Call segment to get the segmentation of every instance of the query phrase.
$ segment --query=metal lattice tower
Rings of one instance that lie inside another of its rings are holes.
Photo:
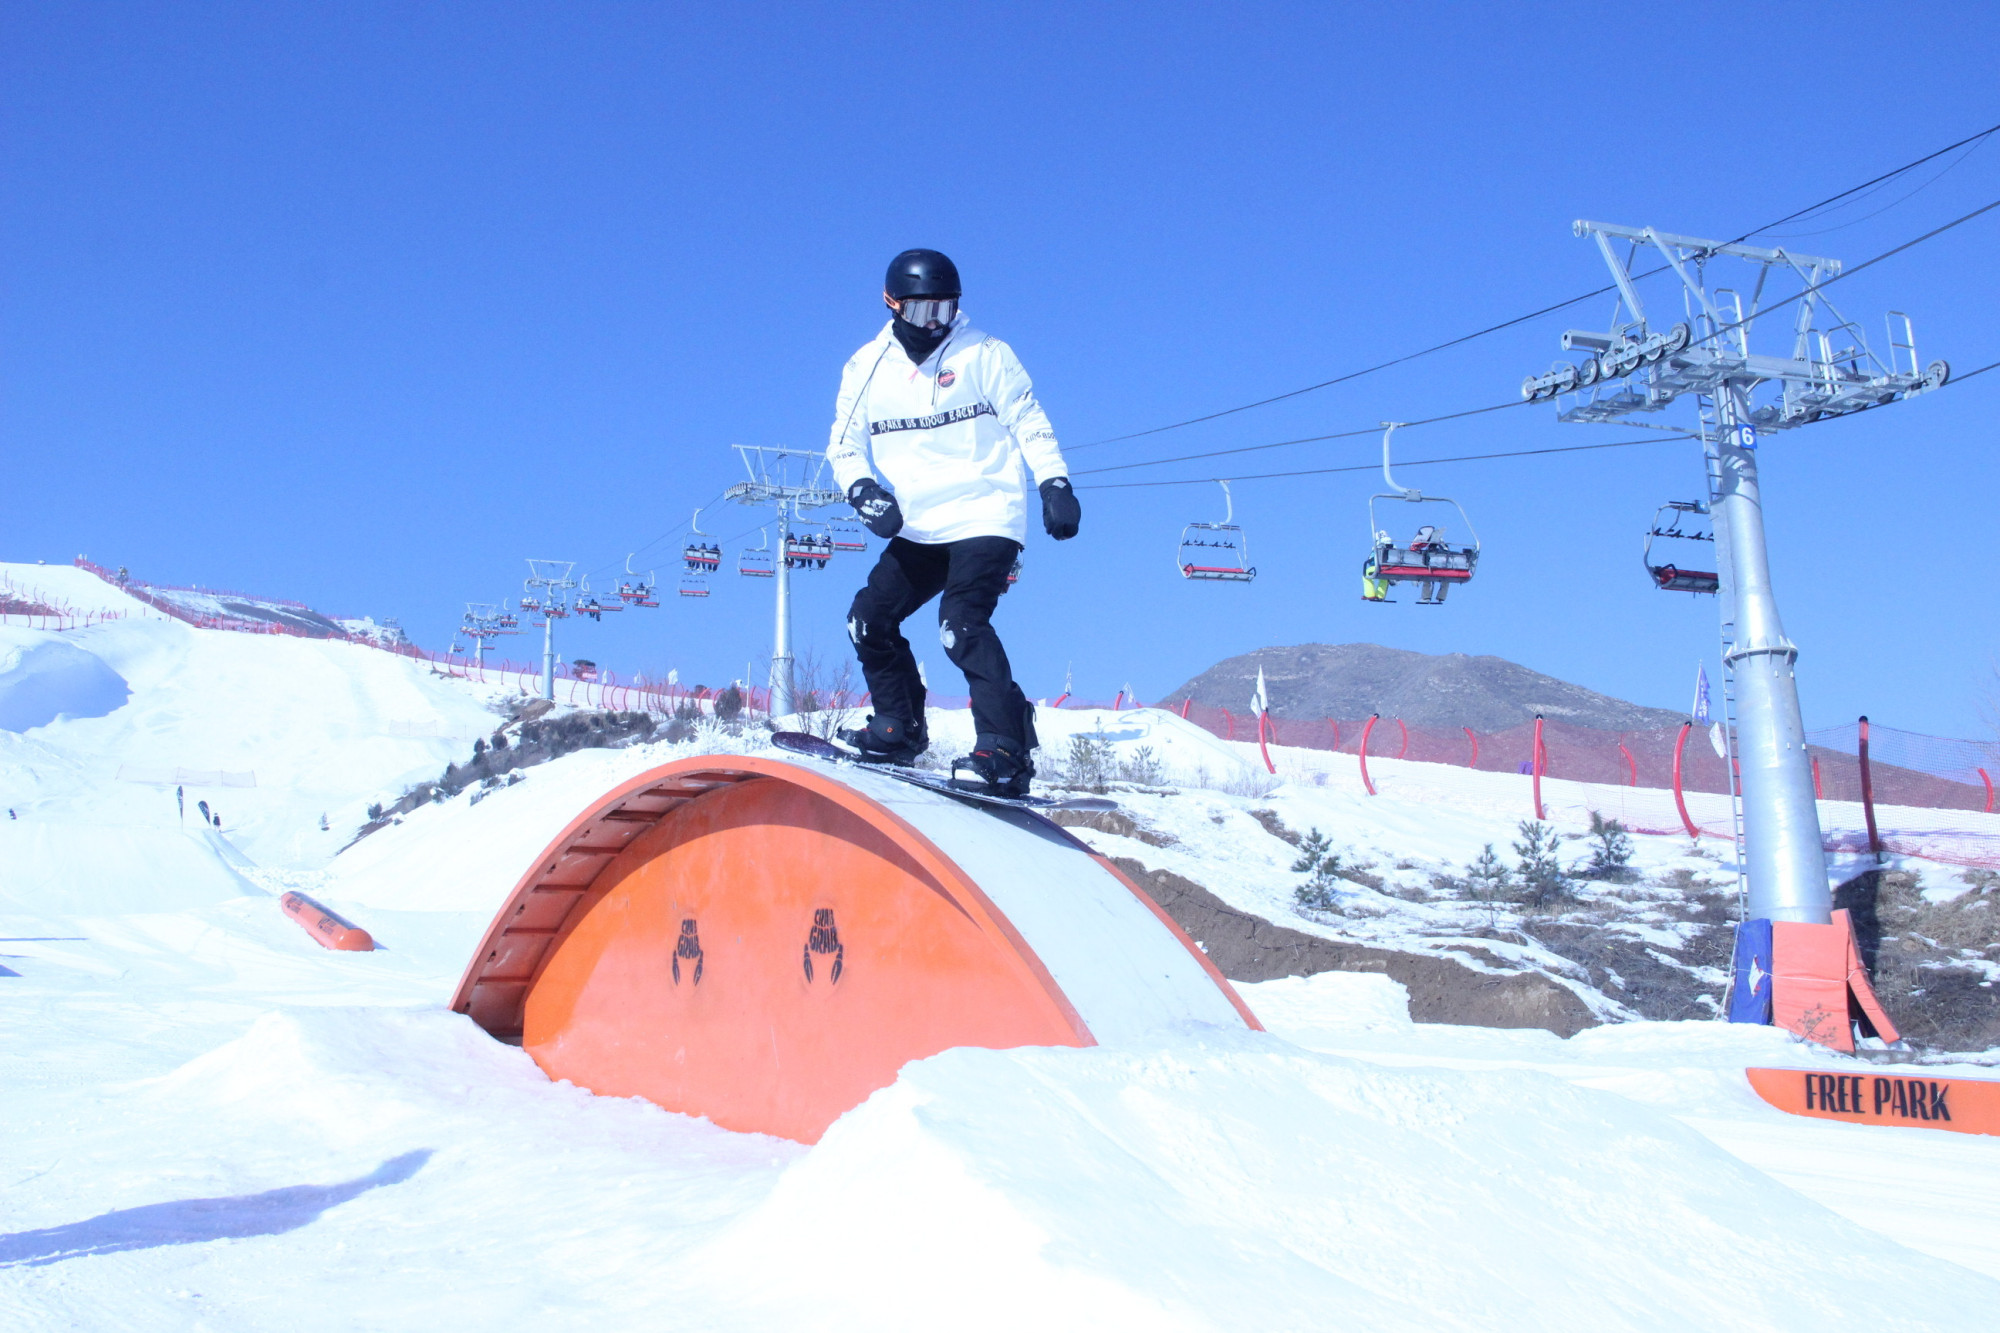
[[[1942,360],[1920,368],[1908,316],[1889,313],[1886,361],[1872,351],[1860,326],[1837,310],[1818,288],[1840,274],[1839,261],[1773,249],[1695,239],[1643,229],[1577,221],[1574,233],[1595,240],[1619,291],[1607,331],[1568,331],[1562,347],[1594,354],[1523,381],[1524,399],[1555,399],[1564,422],[1613,422],[1664,410],[1681,396],[1695,397],[1720,577],[1727,761],[1734,774],[1739,877],[1749,918],[1816,923],[1830,921],[1830,894],[1795,675],[1798,647],[1785,635],[1772,588],[1757,462],[1758,436],[1893,402],[1943,385],[1950,371]],[[1768,280],[1776,270],[1798,277],[1805,291],[1774,304],[1796,304],[1788,356],[1753,353],[1751,336]],[[1670,324],[1648,316],[1631,272],[1636,258],[1656,251],[1680,283],[1679,318]],[[1709,267],[1723,260],[1747,262],[1753,281],[1747,308],[1739,290],[1709,285]]]
[[[504,635],[518,633],[516,617],[502,604],[467,603],[460,631],[475,640],[475,665],[483,671],[483,657],[489,640]]]
[[[789,583],[792,526],[801,512],[845,503],[842,493],[828,484],[824,452],[770,447],[735,445],[749,478],[730,487],[723,498],[739,504],[774,508],[779,532],[779,558],[774,562],[775,608],[774,644],[769,679],[771,717],[780,717],[794,712]]]
[[[570,577],[575,562],[529,559],[530,575],[523,585],[531,594],[537,589],[544,589],[544,594],[531,598],[544,615],[543,627],[545,632],[543,675],[543,698],[553,701],[554,673],[553,623],[569,614],[565,593],[577,587],[576,581]],[[523,598],[523,603],[526,608],[531,599]]]

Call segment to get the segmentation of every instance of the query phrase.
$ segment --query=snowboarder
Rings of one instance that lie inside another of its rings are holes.
[[[947,655],[966,674],[976,735],[973,752],[962,762],[999,794],[1024,795],[1034,771],[1030,755],[1037,743],[1032,706],[1019,688],[990,618],[1027,536],[1026,467],[1038,489],[1044,529],[1058,542],[1076,536],[1081,513],[1052,427],[1009,345],[974,328],[959,307],[961,280],[952,260],[931,249],[899,253],[889,266],[882,297],[893,317],[844,367],[827,457],[842,489],[866,526],[889,544],[850,608],[848,627],[873,701],[866,727],[843,730],[840,737],[873,762],[909,764],[927,748],[924,682],[900,624],[940,592],[940,637]]]

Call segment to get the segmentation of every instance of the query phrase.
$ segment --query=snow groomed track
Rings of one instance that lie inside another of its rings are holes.
[[[649,771],[609,792],[571,823],[531,866],[490,925],[452,1003],[495,1037],[520,1043],[548,1074],[605,1095],[642,1097],[727,1127],[815,1142],[837,1117],[893,1081],[904,1064],[954,1047],[1081,1046],[1133,1040],[1194,1023],[1258,1029],[1257,1020],[1206,958],[1140,889],[1058,826],[1027,812],[981,808],[856,768],[741,756],[696,756]]]

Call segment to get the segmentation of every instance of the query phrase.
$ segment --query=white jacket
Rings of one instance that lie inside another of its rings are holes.
[[[920,366],[912,363],[887,323],[844,367],[827,456],[841,491],[872,475],[895,495],[904,516],[903,538],[927,545],[983,536],[999,536],[1026,543],[1028,496],[1022,465],[1032,472],[1034,485],[1068,474],[1054,433],[1034,393],[1028,376],[1008,344],[974,329],[961,311],[940,346]]]

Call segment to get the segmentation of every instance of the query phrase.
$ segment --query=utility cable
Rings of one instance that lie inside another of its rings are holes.
[[[1210,421],[1318,391],[1452,348],[1617,290],[1616,284],[1607,285],[1564,301],[1416,351],[1292,391],[1169,424],[1070,447],[1070,452],[1136,439]],[[1873,188],[1955,150],[1981,141],[2000,131],[1997,124],[1754,229],[1725,244],[1739,244],[1755,236],[1804,217],[1858,193]],[[1670,270],[1669,266],[1663,265],[1634,276],[1636,282]]]

